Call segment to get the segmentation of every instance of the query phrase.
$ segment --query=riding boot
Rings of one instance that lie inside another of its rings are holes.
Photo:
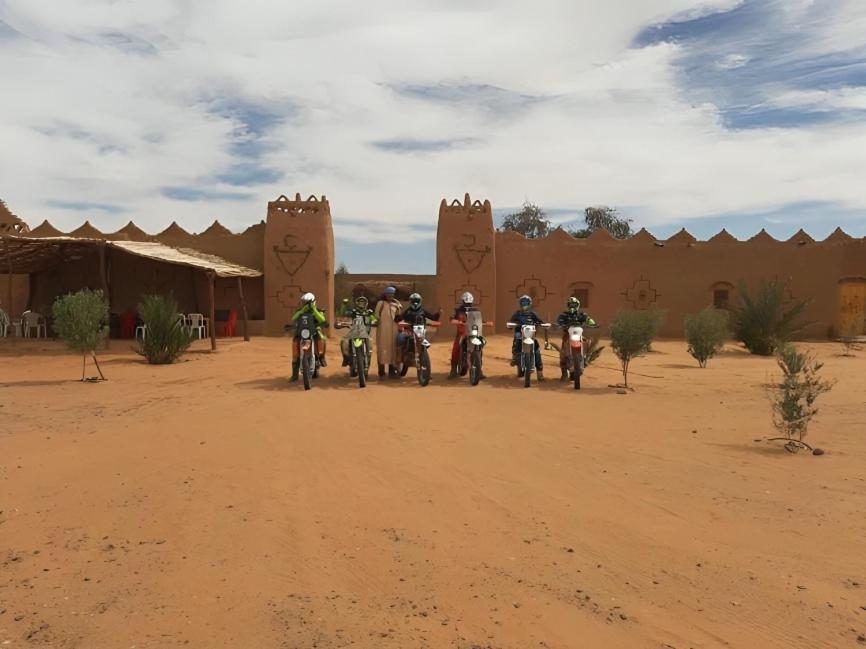
[[[318,357],[318,361],[320,366],[322,367],[326,367],[327,365],[326,359],[324,354],[319,354]]]
[[[398,377],[398,371],[396,366],[394,365],[389,365],[388,368],[388,376],[393,379]]]
[[[563,381],[567,381],[569,377],[569,372],[565,367],[561,368],[561,376],[560,380]]]
[[[453,379],[457,377],[458,373],[457,368],[457,363],[453,362],[452,361],[450,372],[448,376],[449,379]]]
[[[350,365],[350,360],[348,356],[344,355],[343,354],[342,361],[342,367],[346,367]]]
[[[292,375],[290,380],[294,382],[298,380],[299,376],[299,370],[300,362],[296,360],[292,362]]]
[[[379,380],[383,380],[385,377],[385,365],[383,364],[378,364],[378,376]]]
[[[540,382],[546,381],[545,380],[543,373],[543,368],[538,366],[537,371],[537,380]]]

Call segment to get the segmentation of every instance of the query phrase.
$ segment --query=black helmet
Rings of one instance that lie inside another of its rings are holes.
[[[567,303],[567,307],[570,311],[575,312],[579,310],[580,306],[580,302],[578,298],[574,296],[568,298]]]
[[[531,308],[532,304],[532,298],[528,295],[524,295],[519,298],[519,304],[522,311],[527,311]]]
[[[419,309],[422,303],[422,298],[420,294],[416,293],[412,293],[409,297],[409,303],[412,308],[415,309]]]

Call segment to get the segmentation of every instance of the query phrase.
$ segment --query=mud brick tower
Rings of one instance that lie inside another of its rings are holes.
[[[471,292],[475,298],[475,303],[483,312],[485,319],[493,319],[496,313],[496,265],[493,218],[490,201],[472,201],[467,192],[462,203],[456,199],[449,204],[444,199],[440,202],[437,236],[437,298],[434,306],[443,307],[442,318],[446,323],[452,308],[459,303],[460,295],[466,291]],[[453,325],[443,326],[443,331],[453,332]]]
[[[264,275],[265,335],[281,335],[284,325],[290,322],[292,313],[298,306],[303,292],[314,292],[320,308],[326,309],[328,321],[333,323],[334,311],[334,244],[332,222],[329,204],[324,195],[318,200],[314,195],[303,201],[298,193],[292,201],[284,195],[268,203],[266,227],[264,239]]]

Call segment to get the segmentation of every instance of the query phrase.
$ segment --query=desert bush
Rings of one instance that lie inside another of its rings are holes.
[[[781,439],[785,441],[785,448],[793,453],[803,448],[812,448],[802,440],[806,435],[809,423],[818,412],[815,402],[819,396],[832,388],[834,382],[821,379],[819,373],[823,366],[811,353],[798,351],[794,345],[789,343],[781,346],[777,354],[777,363],[782,372],[782,381],[769,387],[774,426],[785,437],[773,439]]]
[[[135,351],[144,356],[149,364],[171,364],[188,348],[192,341],[192,335],[183,325],[178,317],[177,304],[173,298],[159,295],[148,295],[143,297],[138,309],[147,328],[146,335]]]
[[[697,360],[701,368],[705,368],[709,359],[715,356],[722,348],[729,335],[728,328],[728,315],[726,311],[710,306],[695,314],[689,314],[685,316],[684,323],[685,336],[688,344],[688,353]]]
[[[763,281],[754,296],[749,293],[745,283],[739,282],[740,307],[733,312],[733,326],[735,335],[753,355],[771,355],[808,325],[800,319],[807,305],[805,301],[796,302],[786,309],[784,295],[786,285],[779,281]]]
[[[598,338],[586,338],[585,359],[585,364],[588,366],[599,357],[605,346],[598,346]]]
[[[86,359],[89,354],[95,363],[100,379],[105,380],[96,356],[96,350],[99,344],[106,337],[109,311],[108,303],[102,290],[83,289],[57,298],[52,307],[54,329],[69,348],[82,354],[82,381],[85,380]]]
[[[641,310],[637,311],[619,311],[611,323],[610,328],[611,347],[621,363],[624,381],[624,385],[628,388],[628,371],[630,363],[633,359],[646,353],[658,328],[658,312],[650,310]]]

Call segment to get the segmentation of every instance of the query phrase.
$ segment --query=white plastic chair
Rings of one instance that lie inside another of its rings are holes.
[[[146,337],[147,333],[147,324],[143,325],[136,326],[135,335],[135,339],[137,340],[140,333],[142,341],[144,341]]]
[[[31,338],[31,329],[36,328],[36,338],[47,337],[47,326],[43,317],[38,312],[29,311],[22,314],[22,323],[24,331],[24,337]]]
[[[198,338],[202,339],[207,337],[207,330],[204,317],[202,314],[194,313],[190,313],[187,317],[189,322],[188,329],[191,334],[195,332]]]

